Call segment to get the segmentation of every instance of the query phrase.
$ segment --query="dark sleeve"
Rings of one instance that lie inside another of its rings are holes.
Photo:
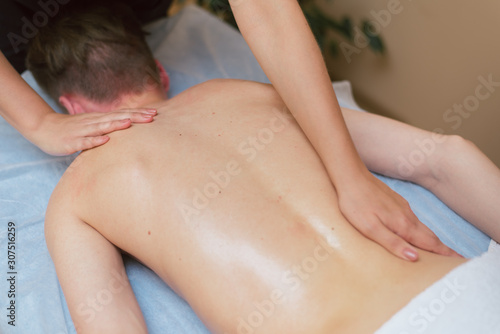
[[[47,22],[58,14],[61,8],[71,3],[84,2],[84,0],[1,0],[0,5],[0,49],[15,69],[21,74],[25,69],[26,48],[30,39],[34,37],[39,28],[47,24]],[[165,16],[173,0],[121,0],[119,1],[131,6],[141,22],[146,23]]]
[[[5,56],[15,69],[20,73],[25,70],[26,47],[29,41],[29,36],[34,37],[30,34],[37,32],[30,31],[29,27],[24,28],[24,36],[23,33],[23,26],[25,20],[33,18],[33,11],[22,3],[12,0],[2,0],[0,7],[0,49]],[[32,4],[36,4],[35,0]]]

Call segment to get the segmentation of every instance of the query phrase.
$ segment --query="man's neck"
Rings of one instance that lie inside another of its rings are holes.
[[[114,109],[129,109],[138,108],[151,107],[160,103],[167,99],[166,92],[155,89],[155,90],[146,91],[140,94],[132,94],[121,97],[121,98],[117,105]]]
[[[66,95],[65,98],[69,101],[68,103],[74,106],[75,113],[83,112],[87,113],[94,112],[109,112],[124,109],[146,108],[155,106],[168,99],[165,91],[158,89],[151,89],[137,94],[124,94],[114,101],[107,103],[94,102],[80,95]],[[66,108],[70,111],[67,105]]]

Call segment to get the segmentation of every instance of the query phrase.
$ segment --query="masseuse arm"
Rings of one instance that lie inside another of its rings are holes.
[[[383,246],[397,256],[412,261],[417,260],[418,254],[414,246],[444,254],[448,254],[448,249],[439,242],[436,248],[436,237],[425,232],[426,228],[413,213],[405,200],[373,176],[362,162],[354,146],[345,124],[320,51],[301,9],[296,0],[230,0],[231,7],[240,30],[270,81],[278,92],[321,158],[339,195],[339,205],[343,213],[350,223],[366,236]]]
[[[64,155],[87,149],[104,144],[109,140],[108,133],[130,127],[132,123],[140,123],[151,122],[157,111],[144,109],[115,111],[111,113],[88,113],[72,116],[56,113],[21,77],[10,64],[0,51],[0,115],[15,128],[26,138],[47,153],[54,155]]]
[[[363,161],[371,171],[388,176],[413,182],[429,190],[454,211],[497,241],[500,241],[500,224],[498,224],[500,213],[498,205],[500,201],[500,169],[472,143],[456,135],[443,135],[416,128],[398,121],[370,113],[342,108],[342,112],[353,141]],[[408,163],[415,152],[427,156],[417,164]],[[415,235],[416,239],[422,235]]]

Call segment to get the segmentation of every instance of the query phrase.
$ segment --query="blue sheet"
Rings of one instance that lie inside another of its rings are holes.
[[[0,121],[0,255],[0,333],[43,333],[58,334],[75,333],[44,239],[44,214],[51,192],[74,157],[52,157],[45,154],[26,140],[2,119]],[[174,96],[187,88],[212,78],[238,78],[264,82],[268,81],[239,33],[215,17],[196,7],[189,7],[173,17],[156,22],[147,28],[153,33],[147,38],[155,55],[164,65],[171,78],[170,96]],[[187,304],[162,282],[153,272],[129,258],[125,258],[126,268],[132,286],[146,319],[151,334],[209,333]],[[487,250],[490,239],[454,213],[428,191],[413,184],[378,176],[396,191],[406,198],[419,218],[425,223],[448,245],[468,257],[477,256]],[[334,84],[342,106],[359,109],[355,104],[348,81]],[[11,284],[6,280],[11,276],[15,276],[16,327],[8,326],[7,309],[11,300],[7,294]],[[8,222],[15,223],[15,268],[7,268]],[[26,73],[22,76],[38,90],[30,73]],[[53,101],[48,101],[53,107],[58,108]]]

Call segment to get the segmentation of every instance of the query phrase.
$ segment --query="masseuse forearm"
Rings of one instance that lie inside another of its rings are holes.
[[[0,51],[0,115],[29,140],[33,141],[36,131],[44,116],[54,111],[51,108],[19,75],[9,63]]]
[[[355,176],[357,172],[365,169],[355,149],[342,116],[322,55],[304,16],[296,0],[232,0],[232,7],[238,26],[264,71],[322,159],[332,179],[336,185],[351,181],[350,175]]]

